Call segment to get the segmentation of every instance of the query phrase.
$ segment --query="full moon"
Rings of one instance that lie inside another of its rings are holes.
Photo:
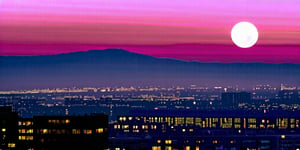
[[[234,44],[235,44],[239,47],[243,48],[247,48],[251,47],[257,42],[258,38],[258,32],[256,28],[252,23],[246,22],[240,22],[236,24],[235,24],[232,29],[231,32],[231,38]]]

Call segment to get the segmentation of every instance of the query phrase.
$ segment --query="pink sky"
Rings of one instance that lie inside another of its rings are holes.
[[[300,0],[294,0],[188,0],[184,1],[180,0],[164,1],[158,0],[46,0],[0,0],[0,55],[27,55],[54,54],[94,49],[117,48],[123,48],[131,51],[154,56],[176,58],[188,60],[197,60],[205,62],[267,62],[282,63],[287,62],[300,63]],[[249,49],[241,49],[232,44],[230,33],[232,26],[241,21],[250,21],[258,28],[259,34],[258,44]]]

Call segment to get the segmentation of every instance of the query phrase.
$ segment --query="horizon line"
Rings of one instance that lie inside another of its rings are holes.
[[[237,63],[242,64],[278,64],[289,64],[300,65],[300,63],[296,63],[286,62],[282,63],[266,62],[259,62],[255,61],[251,62],[222,62],[218,61],[206,62],[202,62],[198,60],[187,60],[175,58],[167,57],[159,57],[146,54],[139,53],[135,52],[132,52],[126,49],[120,48],[107,48],[105,49],[96,49],[82,50],[71,52],[65,52],[54,54],[46,54],[28,55],[1,55],[0,53],[0,57],[34,57],[47,56],[51,56],[64,55],[78,53],[85,53],[93,51],[101,52],[106,51],[112,51],[119,50],[130,53],[135,54],[146,56],[149,56],[158,59],[165,59],[178,61],[194,63],[211,63],[218,64],[216,63],[223,64],[233,64]],[[181,45],[183,44],[178,44]]]

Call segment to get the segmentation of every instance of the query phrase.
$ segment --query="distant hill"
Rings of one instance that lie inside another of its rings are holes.
[[[130,52],[120,49],[107,49],[105,50],[94,50],[54,55],[26,56],[0,56],[0,90],[37,88],[41,88],[93,86],[95,87],[106,86],[151,85],[175,85],[187,85],[194,84],[207,86],[224,85],[234,85],[238,84],[242,87],[251,88],[253,85],[266,83],[279,85],[281,83],[288,83],[300,85],[300,64],[287,64],[255,63],[204,63],[193,61],[184,61],[173,59],[164,59]]]

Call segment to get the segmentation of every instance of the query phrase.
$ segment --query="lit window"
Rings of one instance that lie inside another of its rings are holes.
[[[165,117],[165,122],[167,122],[169,126],[172,124],[173,124],[173,118],[169,117]]]
[[[32,122],[30,121],[26,121],[25,125],[26,123],[26,126],[32,125]]]
[[[256,122],[256,118],[248,118],[248,123],[252,123],[255,124]]]
[[[129,125],[124,125],[123,124],[122,129],[129,129]]]
[[[265,125],[264,124],[260,124],[259,128],[260,127],[261,128],[265,128]]]
[[[33,136],[26,136],[26,140],[33,140]]]
[[[119,120],[122,121],[126,121],[126,117],[120,117]]]
[[[248,118],[248,128],[256,128],[256,118]]]
[[[19,136],[18,139],[21,140],[33,140],[33,136]]]
[[[87,129],[89,130],[83,130],[83,133],[86,134],[92,134],[92,130]]]
[[[274,124],[271,124],[267,125],[267,128],[275,128],[275,125]]]
[[[186,120],[186,124],[194,124],[194,118],[192,117],[187,117]]]
[[[15,143],[8,143],[8,147],[11,148],[15,148]]]
[[[218,119],[219,120],[218,118],[211,118],[210,121],[210,125],[211,123],[210,127],[215,128],[217,127],[218,122],[219,123]]]
[[[19,130],[20,133],[25,133],[27,131],[24,129]]]
[[[213,140],[212,142],[213,144],[217,144],[219,142],[217,140]]]
[[[184,123],[184,117],[175,117],[175,125],[183,125]]]
[[[138,129],[138,125],[133,125],[133,129]]]
[[[201,118],[196,118],[195,121],[195,125],[197,126],[201,126]]]
[[[26,133],[33,133],[33,129],[28,129]]]
[[[161,147],[159,146],[152,146],[152,150],[161,150]]]
[[[148,125],[142,125],[142,129],[148,129]]]
[[[22,136],[18,136],[19,141],[20,140],[24,140],[22,138]]]
[[[71,120],[67,119],[65,121],[66,124],[70,123],[70,121]]]
[[[150,123],[154,122],[154,118],[153,117],[149,117],[149,122],[152,122]]]
[[[120,129],[120,125],[114,125],[114,129]]]
[[[239,124],[234,124],[234,128],[241,128],[241,125]]]
[[[165,144],[172,144],[172,140],[165,140]]]
[[[234,118],[234,122],[236,123],[240,123],[241,121],[241,119],[239,118]]]
[[[42,132],[43,134],[47,134],[48,133],[48,129],[43,129]]]
[[[158,117],[154,117],[154,122],[158,122]]]
[[[59,120],[48,120],[48,123],[55,123],[53,124],[59,123]]]
[[[86,133],[88,134],[92,134],[92,130],[87,130]]]
[[[157,143],[161,143],[161,140],[157,140]]]
[[[96,128],[96,133],[103,133],[103,128],[98,128],[97,130]]]
[[[221,128],[232,128],[232,123],[233,121],[232,120],[234,119],[230,118],[221,118],[220,120],[220,124]]]
[[[190,146],[186,146],[185,149],[186,150],[190,150],[192,148]]]
[[[288,126],[288,119],[286,118],[278,118],[277,120],[277,124],[279,129],[286,129]]]
[[[80,134],[80,129],[72,129],[72,134]]]

